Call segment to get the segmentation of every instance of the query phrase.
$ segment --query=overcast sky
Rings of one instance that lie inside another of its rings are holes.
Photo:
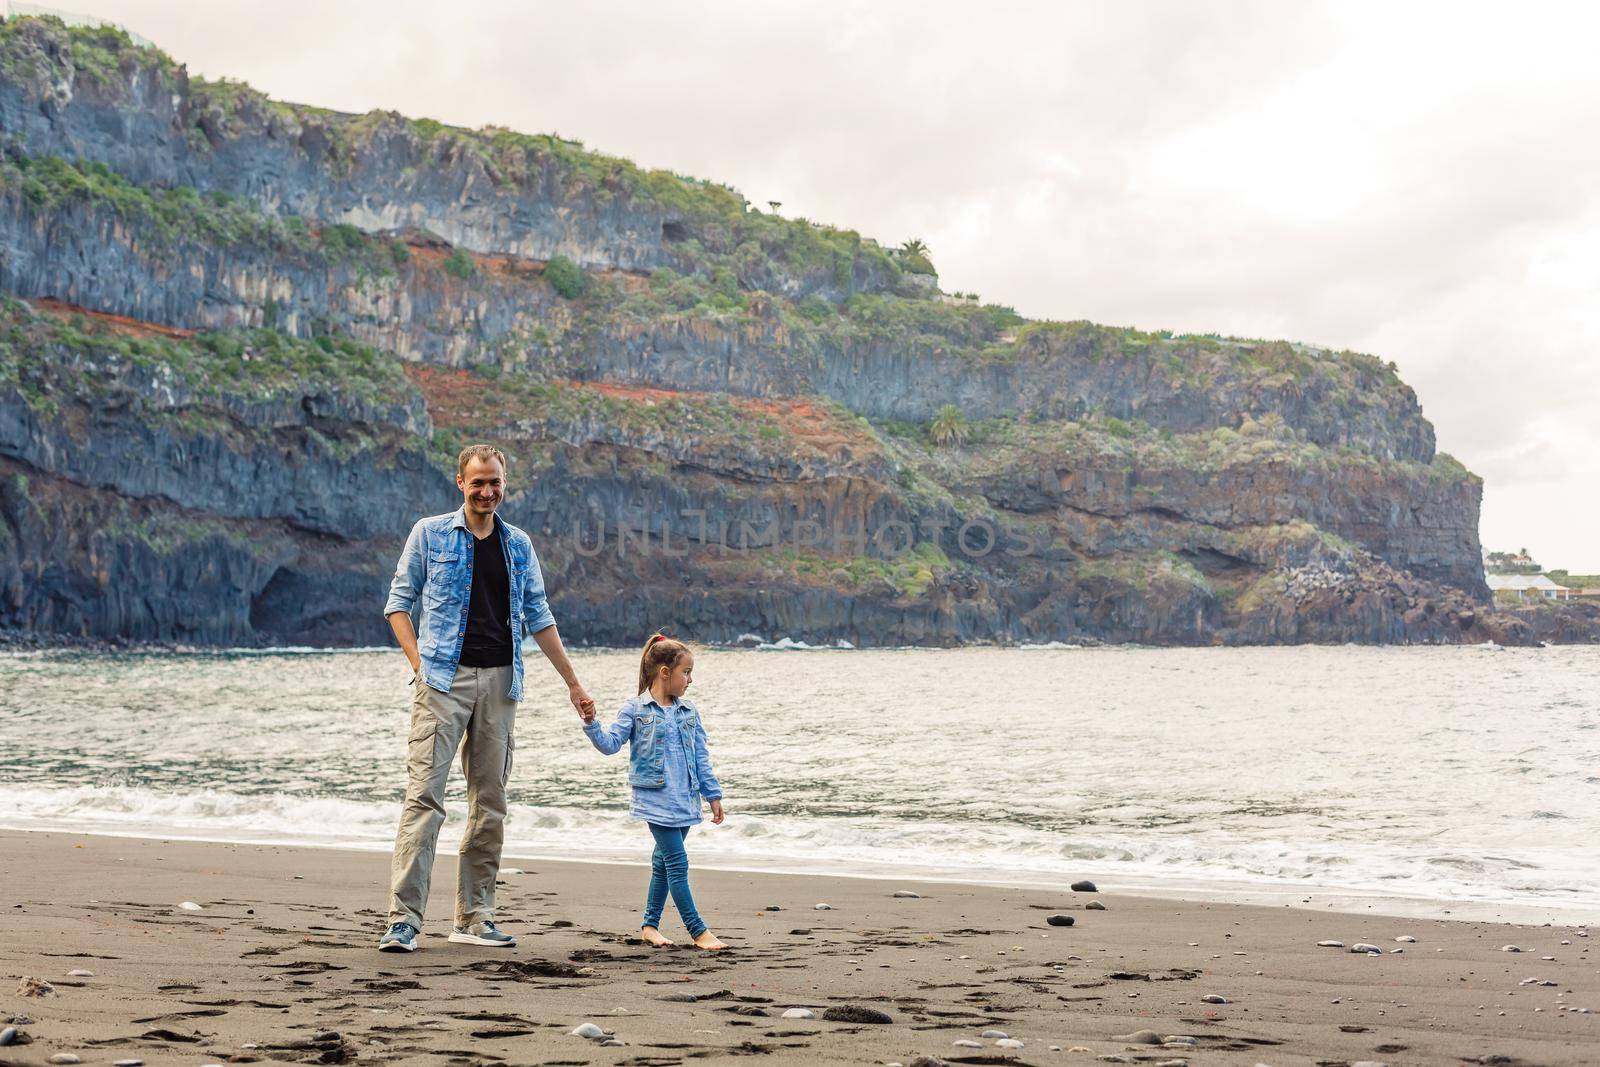
[[[160,45],[198,74],[241,78],[280,98],[351,111],[385,108],[456,124],[557,132],[641,163],[728,182],[757,203],[781,199],[784,212],[859,230],[889,245],[914,236],[929,243],[945,289],[975,291],[1031,316],[1288,339],[1371,352],[1396,362],[1438,430],[1439,445],[1486,479],[1482,534],[1488,547],[1528,547],[1546,566],[1600,572],[1600,36],[1600,8],[1583,4],[1201,2],[839,3],[534,3],[84,0],[60,5],[115,19]]]

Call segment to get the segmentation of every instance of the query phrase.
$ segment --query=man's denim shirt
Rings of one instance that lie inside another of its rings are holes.
[[[398,563],[384,611],[385,617],[400,610],[411,615],[417,634],[423,682],[438,691],[449,692],[455,675],[468,620],[473,564],[474,539],[461,508],[452,513],[420,519],[412,528]],[[506,557],[510,602],[509,626],[513,638],[512,679],[508,699],[522,700],[523,678],[522,640],[524,632],[536,633],[556,624],[547,602],[541,570],[528,535],[494,515]]]

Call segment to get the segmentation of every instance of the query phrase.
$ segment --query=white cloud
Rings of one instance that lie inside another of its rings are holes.
[[[277,96],[354,111],[382,107],[463,124],[560,131],[606,151],[734,184],[755,201],[784,200],[786,212],[859,229],[890,244],[917,235],[931,244],[947,289],[974,290],[1032,315],[1294,339],[1370,351],[1397,362],[1438,427],[1440,444],[1487,477],[1483,533],[1489,545],[1525,544],[1547,563],[1600,572],[1599,418],[1600,152],[1600,69],[1592,57],[1600,10],[1582,4],[1166,2],[1053,5],[714,3],[537,4],[376,2],[174,5],[156,0],[102,0],[95,9],[156,40],[197,72],[242,77]]]

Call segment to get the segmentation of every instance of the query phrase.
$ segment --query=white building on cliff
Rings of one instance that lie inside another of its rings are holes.
[[[1514,593],[1517,600],[1525,600],[1531,595],[1548,599],[1570,599],[1574,590],[1558,584],[1543,574],[1530,575],[1524,574],[1488,574],[1485,579],[1491,591],[1497,594],[1502,592]]]

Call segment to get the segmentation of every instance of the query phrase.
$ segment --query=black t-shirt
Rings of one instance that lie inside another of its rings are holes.
[[[481,539],[474,538],[472,577],[467,625],[459,661],[460,666],[485,668],[511,665],[513,655],[513,642],[509,622],[510,608],[508,575],[500,527],[497,521],[491,534]]]

